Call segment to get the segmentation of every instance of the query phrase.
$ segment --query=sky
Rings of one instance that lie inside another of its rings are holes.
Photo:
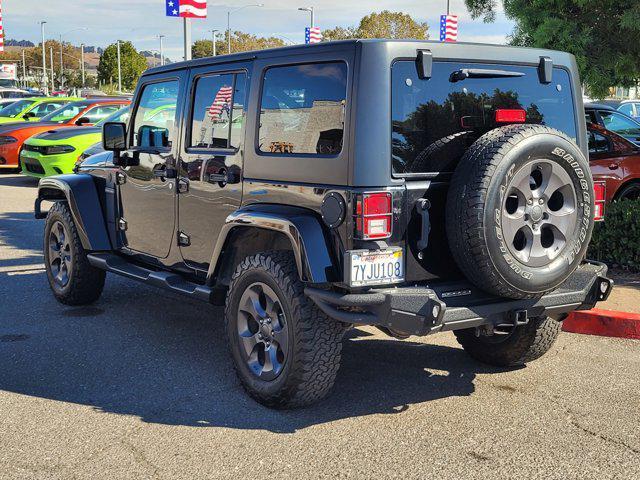
[[[64,41],[104,47],[118,39],[132,41],[139,50],[159,50],[158,34],[165,35],[164,44],[165,55],[176,61],[182,56],[182,20],[165,16],[165,0],[1,0],[5,37],[39,43],[41,37],[39,21],[47,21],[45,33],[47,38],[58,38],[62,33]],[[309,13],[297,11],[297,7],[314,6],[316,27],[328,28],[357,25],[360,19],[373,11],[390,10],[408,13],[416,20],[428,23],[432,39],[438,39],[439,17],[446,9],[446,0],[255,0],[245,0],[221,2],[209,0],[208,5],[208,19],[193,19],[193,40],[211,39],[211,29],[226,30],[227,11],[252,3],[265,3],[263,8],[251,7],[231,15],[231,28],[262,36],[277,36],[289,43],[304,43],[304,27],[309,23]],[[479,20],[472,20],[462,0],[451,0],[451,13],[459,16],[459,41],[466,41],[502,44],[514,25],[499,12],[496,23],[486,24]]]

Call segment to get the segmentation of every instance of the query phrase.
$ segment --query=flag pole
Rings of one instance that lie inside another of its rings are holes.
[[[191,19],[187,17],[183,17],[184,35],[184,60],[186,61],[191,60],[192,56],[191,55]]]

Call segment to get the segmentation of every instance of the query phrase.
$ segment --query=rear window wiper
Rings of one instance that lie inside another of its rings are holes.
[[[468,78],[491,78],[514,77],[521,77],[525,75],[524,73],[520,72],[504,70],[486,69],[460,69],[452,72],[449,79],[450,82],[456,82],[464,80]]]

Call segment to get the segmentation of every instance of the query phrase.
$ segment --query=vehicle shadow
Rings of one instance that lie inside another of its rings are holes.
[[[13,258],[6,258],[0,257],[0,268],[7,267],[34,264],[41,264],[43,260],[42,250],[43,248],[43,234],[44,222],[34,221],[34,216],[32,212],[2,212],[0,215],[0,244],[18,251]]]
[[[1,174],[0,170],[0,186],[24,187],[29,188],[37,188],[39,179],[25,175],[12,173],[10,174]]]
[[[110,275],[102,299],[92,306],[71,308],[60,305],[53,300],[42,273],[12,277],[10,284],[0,274],[0,286],[9,299],[12,292],[28,289],[30,296],[39,300],[23,317],[25,305],[11,305],[0,318],[0,389],[21,394],[92,406],[98,411],[137,416],[144,422],[204,427],[217,426],[240,429],[262,429],[274,432],[294,432],[312,425],[372,414],[398,414],[417,404],[454,396],[467,396],[473,393],[475,374],[502,370],[482,366],[469,359],[461,349],[381,338],[360,330],[348,331],[344,343],[342,364],[333,394],[326,400],[306,409],[283,411],[270,410],[256,403],[245,394],[235,376],[227,353],[221,309]]]

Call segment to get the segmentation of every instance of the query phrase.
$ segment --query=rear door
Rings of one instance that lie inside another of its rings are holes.
[[[163,75],[144,77],[141,81],[129,125],[129,150],[120,154],[126,156],[131,165],[121,169],[124,176],[120,186],[121,210],[121,228],[124,232],[126,246],[129,250],[160,258],[167,258],[175,232],[175,206],[176,162],[179,146],[179,122],[181,106],[186,84],[187,71],[179,71]]]
[[[206,272],[211,259],[218,234],[228,215],[240,207],[242,198],[243,159],[248,81],[251,63],[229,66],[205,67],[192,70],[189,85],[189,99],[185,118],[182,145],[180,152],[178,210],[179,214],[178,241],[184,261],[193,268]]]

